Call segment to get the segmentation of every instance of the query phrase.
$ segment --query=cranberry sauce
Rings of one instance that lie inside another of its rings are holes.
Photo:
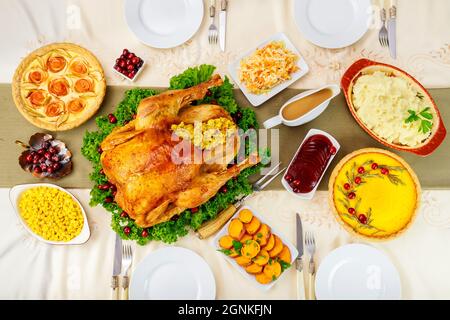
[[[319,134],[311,136],[305,141],[288,169],[285,179],[290,185],[295,193],[307,193],[311,192],[319,181],[332,155],[336,153],[336,149],[330,140],[326,136]]]

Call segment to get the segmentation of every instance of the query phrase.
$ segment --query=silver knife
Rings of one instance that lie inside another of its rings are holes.
[[[221,10],[219,14],[219,43],[220,47],[223,52],[225,51],[226,29],[227,9],[227,0],[221,0]]]
[[[397,10],[396,6],[395,1],[391,1],[391,6],[389,9],[389,18],[387,23],[388,35],[389,46],[390,54],[393,59],[396,59],[397,54],[396,47],[396,15],[397,17],[396,10]]]
[[[296,235],[297,239],[296,246],[297,244],[298,255],[295,262],[295,266],[297,270],[297,291],[299,300],[305,300],[306,295],[303,272],[303,257],[304,253],[303,234],[301,218],[297,212],[296,217]]]
[[[113,270],[111,283],[112,293],[112,299],[115,300],[119,300],[119,277],[121,272],[122,264],[122,241],[119,235],[116,232],[115,245],[114,253]]]

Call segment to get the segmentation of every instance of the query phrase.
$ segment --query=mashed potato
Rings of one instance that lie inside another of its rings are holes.
[[[430,104],[412,83],[401,77],[389,76],[383,72],[378,71],[371,74],[363,75],[358,78],[353,88],[353,104],[359,117],[365,125],[377,135],[388,142],[413,147],[417,146],[430,136],[431,132],[424,133],[419,131],[420,127],[420,121],[405,123],[405,119],[409,116],[408,110],[412,110],[418,113],[426,107],[430,107],[430,110],[434,110]]]

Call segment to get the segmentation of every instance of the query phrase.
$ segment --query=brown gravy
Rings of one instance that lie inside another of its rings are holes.
[[[312,94],[295,101],[289,104],[283,109],[282,114],[283,118],[287,120],[293,120],[297,119],[310,111],[331,97],[333,93],[331,89],[327,88],[318,91]]]

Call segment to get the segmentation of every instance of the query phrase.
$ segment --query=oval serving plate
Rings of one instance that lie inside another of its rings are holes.
[[[36,239],[49,244],[62,245],[71,245],[82,244],[86,242],[90,237],[90,231],[87,217],[85,211],[83,207],[76,197],[68,191],[63,188],[53,184],[45,183],[39,183],[35,184],[29,184],[17,185],[12,188],[9,193],[10,201],[18,218],[26,230]],[[18,201],[21,194],[25,191],[31,188],[39,186],[44,187],[56,188],[67,194],[71,196],[74,201],[80,206],[83,217],[83,226],[81,232],[74,238],[69,241],[65,242],[51,241],[45,239],[33,232],[26,222],[25,222],[20,214],[18,206]]]
[[[360,59],[351,65],[344,74],[341,80],[341,87],[343,91],[350,111],[352,115],[361,127],[372,137],[379,142],[391,148],[409,152],[422,156],[426,156],[432,153],[444,141],[446,134],[446,130],[441,117],[439,110],[429,92],[413,77],[404,71],[394,66],[366,59]],[[380,71],[389,72],[397,76],[402,77],[415,84],[429,101],[434,108],[434,112],[438,119],[433,124],[432,134],[423,142],[420,145],[413,147],[391,143],[387,141],[379,136],[365,125],[356,112],[352,99],[352,94],[353,86],[356,80],[360,75],[374,72],[375,71]]]

